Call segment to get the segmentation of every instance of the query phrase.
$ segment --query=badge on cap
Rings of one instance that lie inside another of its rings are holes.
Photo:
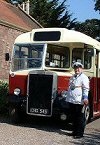
[[[83,68],[83,64],[82,64],[79,62],[75,62],[72,66],[72,68],[79,67]]]

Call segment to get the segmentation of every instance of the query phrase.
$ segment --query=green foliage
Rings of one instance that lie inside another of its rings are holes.
[[[16,3],[22,4],[22,2],[26,1],[24,0],[7,0],[8,2],[13,4]]]
[[[3,113],[5,111],[6,107],[6,101],[8,93],[8,83],[4,81],[0,80],[0,113]]]
[[[100,14],[100,0],[94,0],[95,2],[95,9],[97,12],[98,10]]]
[[[68,12],[67,7],[65,4],[66,0],[64,0],[61,2],[58,1],[60,0],[30,0],[30,15],[34,18],[44,27],[61,27],[68,28],[70,29],[74,27],[75,23],[75,21],[76,19],[71,20],[71,18],[72,14],[69,14],[69,10]]]
[[[98,40],[99,42],[100,40],[100,20],[96,19],[92,19],[90,20],[86,20],[86,21],[81,23],[77,23],[76,27],[75,25],[75,30],[79,31],[83,33],[92,37],[93,38]]]
[[[86,21],[82,23],[80,22],[76,22],[76,18],[71,20],[72,14],[70,14],[68,10],[68,6],[66,4],[65,6],[65,1],[67,4],[67,0],[62,0],[62,2],[59,0],[30,0],[30,15],[34,18],[44,27],[62,27],[70,29],[74,29],[78,31],[82,32],[100,41],[100,20],[96,19],[86,20]],[[95,4],[95,10],[100,12],[100,0],[94,0]],[[21,4],[23,2],[28,1],[26,0],[16,0],[17,1]],[[7,0],[10,1],[14,1],[12,0]]]

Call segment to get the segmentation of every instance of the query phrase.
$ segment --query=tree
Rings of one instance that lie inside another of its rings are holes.
[[[5,0],[9,2],[9,3],[16,4],[22,4],[22,2],[26,1],[24,0]]]
[[[85,22],[81,23],[77,23],[76,27],[75,25],[75,30],[79,31],[90,36],[95,39],[99,40],[100,42],[100,20],[96,19],[92,19],[90,20],[86,20]]]
[[[96,19],[92,19],[88,20],[84,21],[86,22],[80,23],[80,22],[76,24],[75,29],[76,30],[84,33],[94,38],[94,39],[98,39],[96,40],[100,41],[100,20]],[[97,12],[98,10],[100,14],[100,0],[94,0],[95,2],[95,9]]]
[[[69,14],[69,10],[68,12],[67,7],[65,4],[65,2],[68,0],[64,0],[61,2],[58,1],[60,0],[30,0],[30,15],[34,18],[44,27],[64,27],[69,29],[74,28],[75,24],[76,24],[75,20],[77,19],[75,18],[76,19],[71,19],[72,15],[73,14]],[[17,3],[22,4],[22,2],[28,1],[26,0],[8,0],[9,2],[13,4],[17,2]]]
[[[60,3],[59,0],[30,0],[30,15],[36,19],[39,23],[45,27],[63,27],[71,29],[72,28],[75,26],[75,21],[76,19],[71,20],[71,18],[72,14],[69,14],[69,12],[66,7],[65,4],[66,0],[62,0],[64,1]]]
[[[95,2],[95,9],[97,12],[98,10],[100,14],[100,0],[94,0]]]

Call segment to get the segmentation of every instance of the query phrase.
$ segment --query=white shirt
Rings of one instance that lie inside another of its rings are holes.
[[[88,96],[89,88],[89,80],[87,76],[83,73],[80,73],[80,74],[76,76],[74,75],[71,77],[69,87],[67,94],[67,96],[66,101],[74,104],[83,104],[83,100],[84,100],[83,96]]]

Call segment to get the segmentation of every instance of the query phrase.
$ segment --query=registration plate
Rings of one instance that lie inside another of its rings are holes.
[[[49,111],[48,109],[35,108],[30,108],[30,113],[41,114],[47,115]]]

